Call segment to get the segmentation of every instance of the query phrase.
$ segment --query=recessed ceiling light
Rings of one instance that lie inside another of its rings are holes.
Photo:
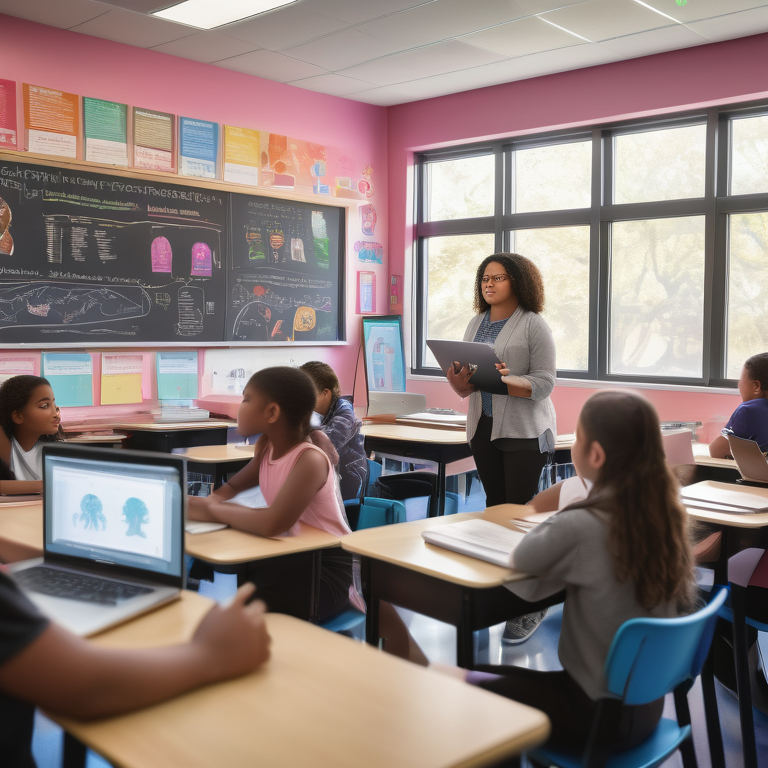
[[[680,21],[641,0],[634,0],[635,2],[648,9],[676,23],[680,24]]]
[[[557,28],[562,31],[574,36],[580,39],[591,43],[592,41],[578,34],[547,19],[542,16],[537,16],[540,20],[545,22],[550,25]]]
[[[185,1],[151,14],[171,21],[204,29],[209,29],[238,21],[284,6],[292,4],[298,0],[185,0]]]

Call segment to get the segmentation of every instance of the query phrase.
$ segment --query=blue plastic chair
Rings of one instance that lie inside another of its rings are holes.
[[[590,733],[586,750],[582,753],[546,746],[530,753],[529,757],[536,763],[572,768],[603,766],[610,768],[654,768],[680,748],[686,768],[697,765],[691,737],[690,714],[686,698],[708,655],[719,611],[725,602],[729,590],[720,588],[706,607],[691,615],[672,619],[635,619],[625,622],[617,631],[609,651],[605,666],[608,689],[615,698],[601,700]],[[598,734],[604,733],[611,708],[619,701],[626,705],[642,705],[658,700],[671,691],[675,691],[676,721],[663,717],[652,735],[640,745],[632,749],[611,753],[596,745]]]
[[[405,507],[403,503],[395,500],[370,497],[365,497],[362,502],[356,528],[358,530],[405,522],[407,520]]]

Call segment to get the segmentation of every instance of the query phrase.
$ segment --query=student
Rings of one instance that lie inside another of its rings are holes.
[[[364,448],[364,439],[360,432],[361,422],[355,416],[352,404],[342,398],[339,380],[331,367],[325,363],[318,361],[310,361],[299,367],[313,379],[317,394],[315,410],[322,418],[321,427],[330,440],[339,455],[338,472],[340,476],[340,487],[343,500],[355,500],[361,497],[368,473],[367,459]]]
[[[604,671],[605,661],[616,630],[627,620],[639,617],[673,617],[693,610],[695,599],[692,553],[688,542],[687,515],[678,498],[677,484],[666,463],[657,413],[647,401],[630,392],[604,391],[591,396],[581,412],[571,456],[580,476],[594,484],[587,498],[570,505],[526,535],[513,554],[513,567],[539,578],[539,596],[565,586],[566,596],[558,651],[563,671],[543,672],[517,667],[485,667],[501,674],[463,673],[472,683],[546,711],[552,723],[551,742],[563,747],[584,748],[599,699],[608,695]],[[614,724],[602,745],[627,749],[644,741],[657,726],[664,705],[662,699],[643,706],[616,705]]]
[[[0,752],[3,768],[34,768],[31,746],[35,705],[59,715],[80,719],[107,717],[151,705],[201,686],[237,677],[255,669],[269,658],[269,638],[264,620],[264,605],[259,600],[245,605],[254,592],[253,584],[243,585],[228,608],[214,606],[202,620],[190,641],[182,645],[154,649],[124,650],[98,647],[44,618],[8,575],[0,571]]]
[[[189,519],[226,523],[236,529],[266,537],[300,533],[300,522],[340,537],[351,532],[345,516],[331,459],[316,443],[333,450],[327,438],[319,430],[311,431],[310,421],[316,402],[315,386],[307,374],[293,367],[270,367],[253,374],[244,390],[243,400],[238,411],[238,431],[243,435],[260,434],[252,461],[209,497],[189,497]],[[271,610],[306,618],[311,616],[305,597],[307,581],[312,575],[300,570],[289,557],[263,564],[255,563],[251,566],[252,577]],[[321,620],[344,610],[349,606],[349,588],[352,582],[351,556],[340,551],[324,553],[320,587],[319,616]],[[255,509],[229,500],[259,484],[268,507]]]
[[[726,436],[731,435],[757,442],[763,452],[768,452],[768,353],[760,353],[749,358],[744,364],[738,383],[738,387],[742,402],[735,410],[722,432],[709,446],[711,456],[717,458],[730,457],[730,446]]]
[[[13,474],[14,479],[0,479],[0,493],[42,493],[42,443],[60,439],[60,415],[51,386],[45,378],[29,375],[19,375],[6,380],[0,387],[0,461],[4,462]]]

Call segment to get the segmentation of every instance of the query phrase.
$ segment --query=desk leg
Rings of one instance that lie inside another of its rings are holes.
[[[435,494],[430,498],[428,516],[430,517],[443,516],[445,511],[446,464],[443,461],[437,462],[437,481]]]
[[[62,768],[84,768],[86,761],[86,749],[85,745],[66,731],[64,733],[63,745]]]
[[[473,633],[471,620],[472,616],[471,594],[468,590],[464,590],[462,595],[461,612],[461,620],[460,625],[456,627],[457,635],[457,666],[467,669],[474,669],[474,660]]]
[[[374,647],[378,647],[379,643],[379,602],[372,589],[371,566],[371,559],[367,557],[361,556],[361,576],[363,597],[366,607],[366,642]]]
[[[311,619],[312,623],[319,623],[319,611],[320,585],[322,562],[322,555],[320,550],[314,550],[311,556],[311,589],[310,593],[311,607]]]

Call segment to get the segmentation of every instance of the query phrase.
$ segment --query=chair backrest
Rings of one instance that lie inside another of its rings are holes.
[[[708,652],[717,619],[717,612],[726,600],[728,590],[722,587],[704,608],[688,616],[669,619],[641,618],[627,621],[617,631],[608,654],[605,666],[608,690],[629,705],[646,704],[661,698],[687,679],[698,675]]]
[[[741,475],[744,480],[763,483],[768,483],[768,463],[757,442],[729,435],[728,440],[731,452]]]
[[[685,429],[668,432],[662,432],[662,443],[667,463],[673,466],[684,464],[691,465],[695,464],[695,460],[692,447],[692,431]]]
[[[393,500],[365,497],[361,505],[356,530],[359,530],[404,522],[406,522],[406,508],[401,502]]]
[[[382,464],[371,459],[367,459],[368,471],[368,475],[365,487],[361,493],[361,497],[370,495],[372,487],[375,487],[378,479],[382,473]]]

